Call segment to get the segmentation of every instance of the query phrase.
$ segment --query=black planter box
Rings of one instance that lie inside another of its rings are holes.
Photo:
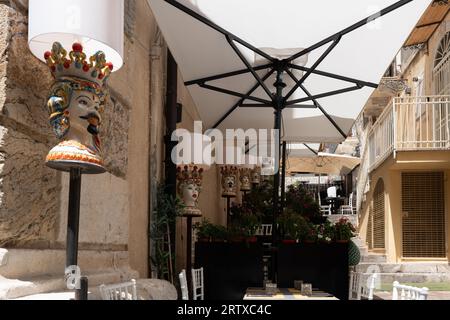
[[[332,294],[341,300],[348,300],[349,273],[348,258],[348,243],[314,244],[305,244],[280,244],[278,249],[277,262],[278,287],[293,288],[295,280],[302,280],[313,285],[313,287]]]
[[[261,287],[263,284],[263,248],[261,244],[255,243],[205,243],[197,242],[195,252],[195,264],[196,268],[204,267],[205,300],[242,300],[248,287]]]
[[[204,243],[198,242],[196,246],[196,255],[195,268],[204,267],[205,300],[242,300],[248,287],[263,287],[263,246],[258,243],[253,244],[239,243]],[[348,300],[349,271],[348,262],[348,243],[334,243],[330,244],[280,244],[275,258],[277,271],[277,282],[279,288],[294,288],[294,280],[301,280],[305,282],[312,283],[313,287],[332,294],[341,300]]]

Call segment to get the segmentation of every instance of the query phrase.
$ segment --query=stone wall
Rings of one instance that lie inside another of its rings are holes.
[[[56,238],[55,227],[58,218],[59,184],[56,172],[45,167],[43,163],[48,150],[55,142],[48,124],[45,102],[48,88],[52,82],[51,76],[46,67],[35,59],[29,51],[27,45],[27,16],[23,6],[14,1],[0,3],[0,21],[1,25],[0,48],[1,55],[0,122],[0,246],[20,246],[31,242],[52,241]]]
[[[48,123],[48,116],[45,103],[48,92],[53,80],[48,68],[31,54],[27,45],[27,1],[12,0],[0,2],[0,247],[20,249],[63,249],[65,245],[68,195],[68,175],[47,168],[44,163],[46,154],[57,142]],[[150,49],[156,35],[156,25],[147,2],[143,0],[126,0],[125,16],[125,56],[124,67],[112,75],[109,84],[110,98],[106,107],[101,134],[108,173],[97,176],[83,176],[80,225],[80,249],[118,251],[127,250],[130,257],[130,265],[144,277],[148,275],[148,249],[147,245],[149,180],[150,104]],[[160,118],[157,122],[159,126],[164,126]]]

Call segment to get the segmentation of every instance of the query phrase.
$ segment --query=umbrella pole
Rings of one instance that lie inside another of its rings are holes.
[[[282,145],[282,168],[283,168],[281,180],[281,209],[282,211],[285,206],[286,197],[285,199],[286,192],[286,170],[287,144],[285,140]]]
[[[276,88],[276,95],[274,100],[275,116],[275,121],[274,128],[277,132],[276,137],[277,141],[275,143],[276,147],[275,154],[275,172],[274,179],[273,202],[273,215],[272,220],[273,226],[275,226],[277,217],[280,212],[280,156],[281,138],[282,112],[284,101],[283,94],[283,90],[286,85],[284,84],[283,79],[283,69],[278,67],[277,72],[277,79],[274,85]],[[273,237],[272,241],[274,245],[277,243],[277,232],[273,232],[272,238]],[[275,230],[277,228],[272,228]]]

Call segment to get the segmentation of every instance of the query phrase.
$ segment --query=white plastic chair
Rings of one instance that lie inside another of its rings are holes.
[[[272,224],[263,224],[257,228],[256,231],[255,235],[258,236],[272,236],[273,228]]]
[[[331,205],[322,205],[321,203],[320,192],[318,195],[318,199],[320,210],[322,214],[326,214],[330,215],[332,214],[331,209]]]
[[[342,205],[340,208],[340,210],[341,214],[345,214],[347,213],[352,214],[356,213],[356,209],[353,205],[353,193],[351,193],[349,197],[349,200],[348,205]]]
[[[429,292],[429,289],[425,287],[421,288],[410,286],[405,285],[401,285],[398,281],[393,282],[393,287],[392,300],[427,300]]]
[[[108,285],[103,284],[99,287],[102,299],[105,300],[137,300],[136,280],[132,279],[131,281],[124,283]]]
[[[199,268],[201,269],[192,269],[192,274],[193,294],[193,300],[204,300],[204,272],[203,268]]]
[[[180,285],[182,297],[182,300],[189,300],[189,292],[188,287],[186,274],[186,270],[183,269],[179,275]]]

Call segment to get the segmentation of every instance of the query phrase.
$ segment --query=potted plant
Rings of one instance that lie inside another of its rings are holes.
[[[238,242],[243,242],[245,238],[245,233],[241,227],[236,225],[233,225],[229,227],[228,232],[228,240],[231,242],[237,243]]]
[[[194,229],[196,230],[197,234],[197,238],[199,242],[211,242],[214,235],[214,225],[207,220],[208,219],[203,219],[202,221],[195,224],[194,225]]]
[[[328,244],[332,242],[335,238],[334,226],[328,221],[327,221],[323,224],[321,224],[316,227],[317,233],[317,240],[322,243],[326,243]]]
[[[304,242],[309,244],[316,243],[318,236],[316,227],[311,223],[310,222],[307,226],[306,231],[304,237]]]
[[[250,213],[251,214],[247,213],[241,216],[239,222],[240,220],[240,225],[244,234],[246,238],[247,242],[257,242],[257,238],[255,237],[256,231],[258,227],[260,224],[259,220],[257,216]]]
[[[213,235],[212,237],[214,242],[226,242],[228,237],[228,231],[226,227],[219,225],[213,225],[212,230]]]
[[[283,214],[278,217],[277,222],[280,229],[284,244],[285,243],[296,243],[302,236],[305,231],[305,227],[307,224],[306,220],[301,216],[295,212],[291,210],[287,209]]]
[[[341,243],[345,243],[349,242],[349,240],[355,236],[356,229],[354,227],[347,218],[343,217],[336,223],[334,228],[335,230],[335,236],[336,242]]]

